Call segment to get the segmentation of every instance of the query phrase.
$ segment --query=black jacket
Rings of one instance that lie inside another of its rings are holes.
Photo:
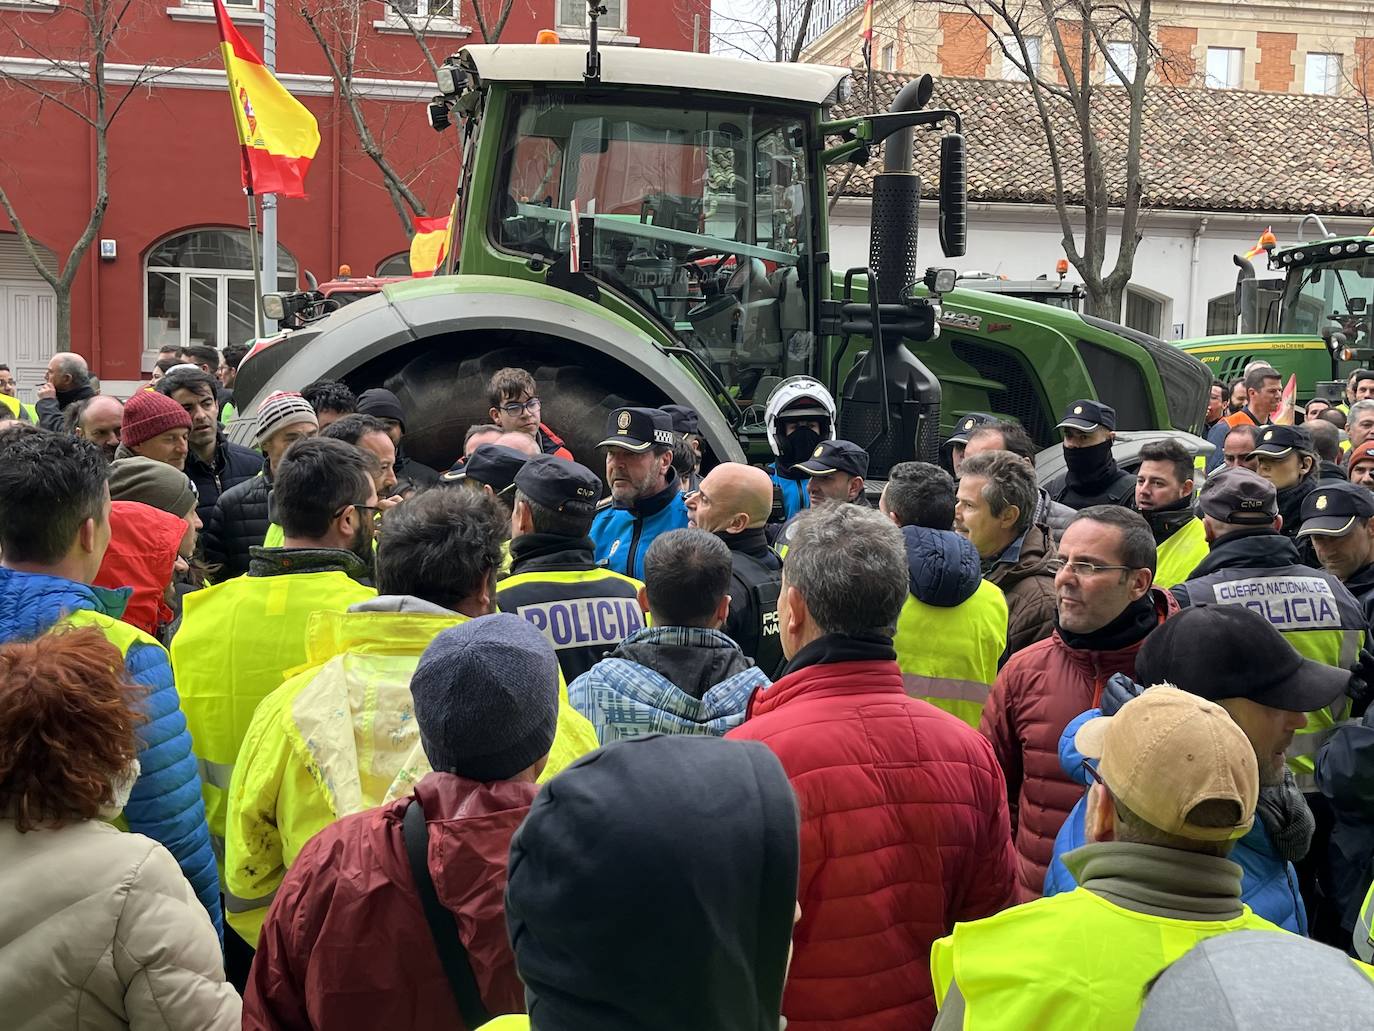
[[[42,429],[60,433],[64,431],[63,418],[66,407],[97,395],[95,389],[88,384],[73,391],[65,392],[58,392],[55,398],[40,398],[35,405],[35,410],[38,416],[38,425]]]
[[[1276,492],[1279,512],[1283,519],[1282,530],[1283,534],[1293,540],[1298,550],[1300,563],[1316,568],[1321,568],[1310,537],[1297,537],[1302,524],[1301,511],[1303,500],[1319,485],[1318,477],[1309,476],[1293,486]]]
[[[531,533],[512,540],[510,550],[512,562],[509,574],[497,584],[497,606],[501,611],[521,615],[539,629],[553,646],[566,682],[571,683],[630,635],[643,628],[645,622],[638,600],[638,582],[597,566],[591,538],[574,539],[548,533]]]
[[[263,455],[248,448],[229,442],[222,428],[218,434],[213,465],[205,462],[192,450],[188,452],[185,467],[186,474],[196,485],[199,497],[197,511],[204,525],[208,526],[214,508],[222,493],[242,482],[257,475],[263,468]]]
[[[217,583],[248,572],[250,563],[250,549],[262,545],[270,522],[269,514],[270,480],[265,471],[260,475],[250,478],[225,491],[217,500],[202,533],[203,551],[207,563],[221,566],[212,576]]]
[[[402,447],[398,446],[394,469],[398,484],[394,489],[394,494],[403,494],[416,492],[427,489],[439,483],[440,479],[439,473],[430,467],[406,455]]]
[[[1101,480],[1090,484],[1070,483],[1067,476],[1057,484],[1048,487],[1052,499],[1077,511],[1096,505],[1112,505],[1133,507],[1137,477],[1134,473],[1120,470],[1113,460],[1110,475]]]
[[[768,544],[765,529],[760,527],[737,533],[717,533],[731,551],[732,575],[730,586],[730,612],[722,629],[770,679],[776,679],[785,663],[782,650],[777,611],[781,585],[782,561]]]
[[[1374,632],[1374,562],[1355,572],[1343,583],[1360,604],[1367,620]]]

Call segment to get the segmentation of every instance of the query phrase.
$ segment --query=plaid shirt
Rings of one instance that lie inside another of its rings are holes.
[[[699,700],[682,690],[654,669],[619,656],[619,650],[574,680],[568,687],[570,703],[594,725],[600,744],[651,733],[724,734],[744,721],[748,702],[754,691],[770,685],[770,679],[753,665],[708,688]],[[694,648],[739,650],[734,641],[718,630],[683,627],[648,627],[633,634],[620,646],[682,646]]]

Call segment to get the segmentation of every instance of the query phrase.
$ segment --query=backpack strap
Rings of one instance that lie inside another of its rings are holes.
[[[479,1028],[491,1019],[482,1001],[467,951],[458,933],[454,916],[439,901],[427,861],[428,832],[422,808],[417,799],[412,799],[403,817],[403,836],[413,878],[440,962],[451,988],[461,1016],[468,1030]]]

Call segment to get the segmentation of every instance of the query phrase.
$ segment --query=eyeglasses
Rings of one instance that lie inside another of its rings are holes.
[[[380,505],[352,504],[343,506],[336,511],[332,517],[336,519],[343,515],[346,510],[350,507],[360,511],[376,513],[381,511]]]
[[[1091,760],[1085,757],[1081,761],[1081,767],[1090,781],[1094,782],[1110,793],[1110,790],[1094,765]]]
[[[514,416],[522,414],[533,414],[539,412],[541,408],[541,400],[537,397],[533,397],[524,402],[513,402],[499,406],[499,410],[507,415]]]
[[[1056,573],[1067,568],[1073,575],[1079,578],[1088,578],[1110,571],[1131,571],[1134,567],[1123,565],[1098,565],[1084,561],[1070,562],[1063,559],[1057,558],[1050,561],[1047,565],[1052,572]]]

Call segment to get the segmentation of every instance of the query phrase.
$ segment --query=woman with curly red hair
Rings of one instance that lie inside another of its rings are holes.
[[[124,659],[97,628],[55,630],[31,642],[0,645],[0,900],[0,1012],[7,1027],[224,1031],[240,1027],[241,1001],[225,980],[218,937],[203,906],[170,853],[152,839],[112,827],[138,776],[138,690],[123,679]]]

